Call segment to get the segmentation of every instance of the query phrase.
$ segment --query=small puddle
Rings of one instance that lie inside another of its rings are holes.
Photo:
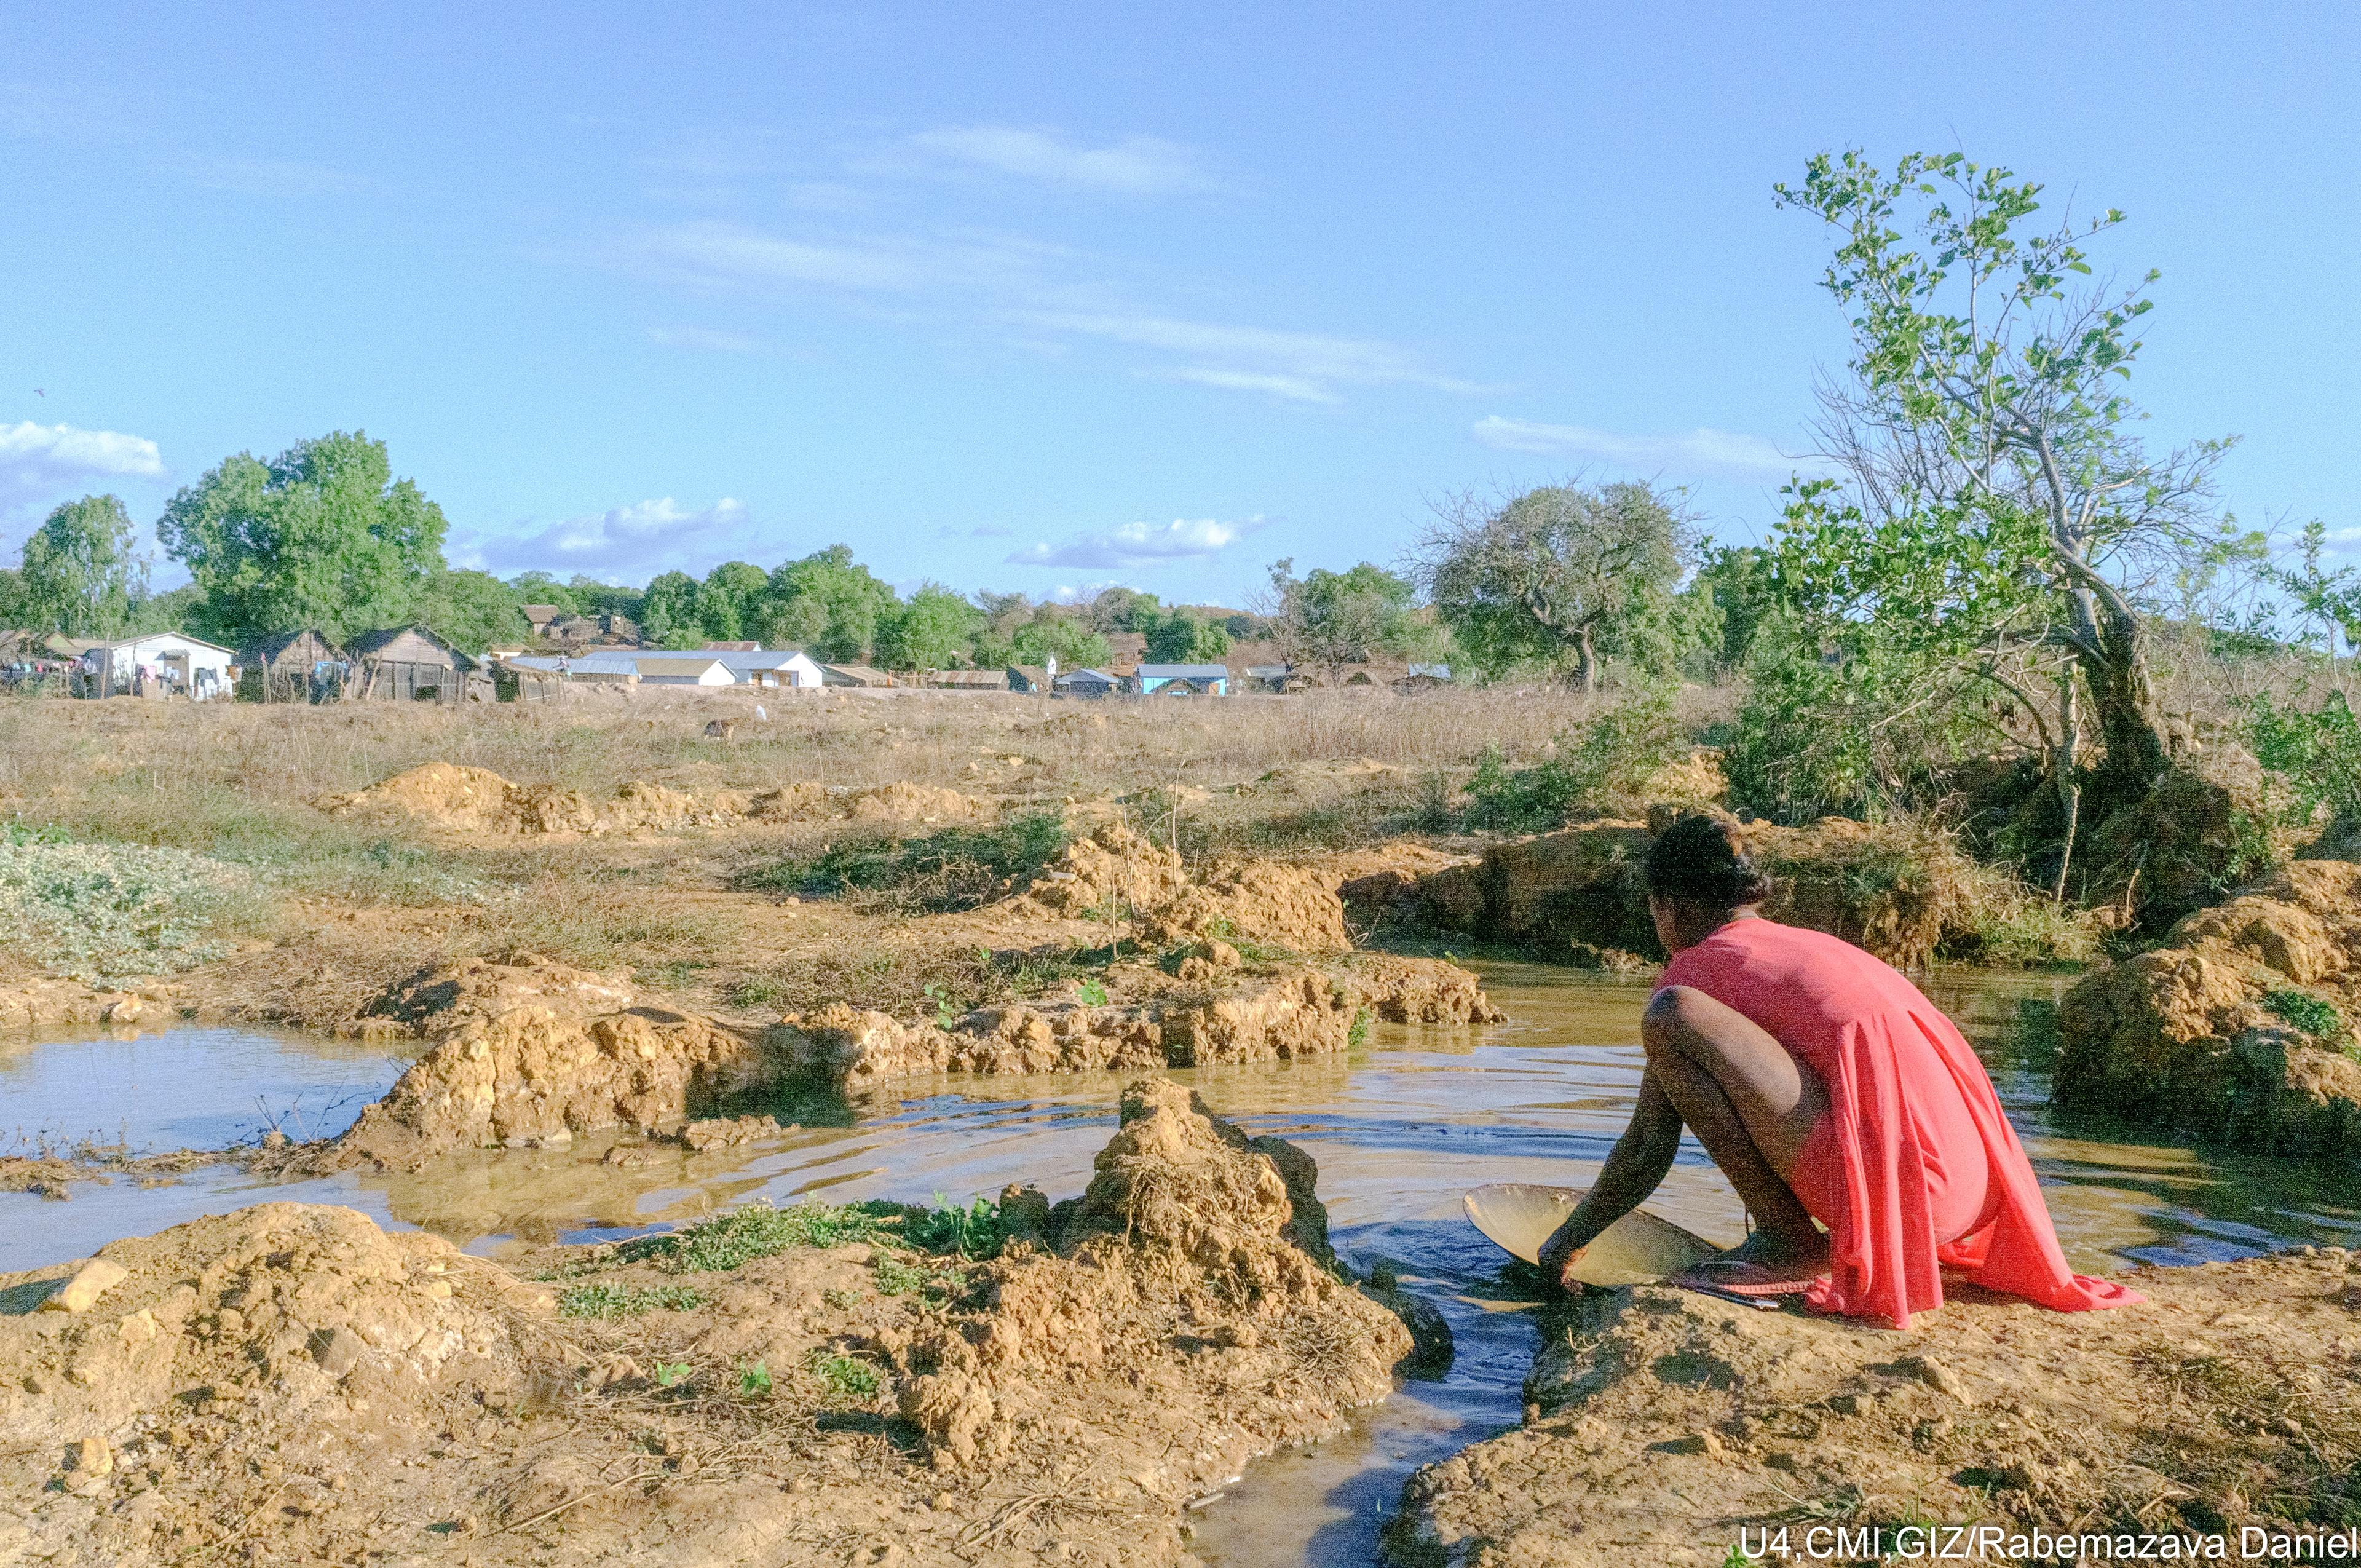
[[[192,1027],[131,1036],[89,1033],[40,1042],[0,1041],[0,1154],[69,1154],[82,1146],[135,1155],[183,1149],[219,1150],[254,1143],[274,1127],[299,1140],[339,1134],[398,1079],[407,1061],[380,1044],[366,1045],[291,1032]],[[350,1178],[296,1183],[261,1181],[219,1165],[164,1178],[114,1177],[70,1183],[68,1202],[20,1193],[0,1193],[0,1273],[86,1255],[110,1241],[269,1200],[350,1203],[382,1220],[390,1217]]]
[[[1193,1518],[1192,1551],[1213,1568],[1366,1564],[1409,1472],[1515,1424],[1534,1341],[1532,1302],[1459,1213],[1464,1190],[1492,1180],[1585,1184],[1623,1127],[1641,1078],[1637,1024],[1647,987],[1543,966],[1478,964],[1510,1024],[1474,1036],[1381,1027],[1351,1057],[1205,1069],[1175,1074],[1249,1132],[1287,1135],[1314,1156],[1337,1246],[1363,1267],[1381,1258],[1444,1312],[1457,1338],[1457,1361],[1443,1381],[1411,1384],[1326,1442],[1273,1454]],[[273,1184],[214,1167],[150,1190],[129,1179],[74,1184],[70,1202],[0,1193],[0,1272],[85,1255],[107,1241],[267,1200],[346,1203],[388,1224],[423,1227],[483,1254],[525,1240],[597,1239],[677,1223],[752,1199],[965,1199],[1024,1180],[1061,1198],[1080,1190],[1113,1126],[1124,1074],[906,1082],[887,1098],[781,1103],[775,1111],[798,1127],[764,1146],[697,1155],[664,1147],[642,1169],[599,1163],[613,1137],[582,1137],[570,1150],[475,1151],[437,1161],[431,1170]],[[2040,1175],[2070,1259],[2087,1271],[2239,1256],[2301,1242],[2361,1245],[2361,1174],[2066,1135],[2049,1124],[2043,1074],[2010,1054],[2019,1002],[2054,997],[2065,982],[2049,977],[1940,975],[1928,987],[1978,1042]],[[383,1047],[258,1032],[186,1029],[131,1040],[78,1039],[0,1050],[0,1134],[177,1148],[249,1141],[278,1117],[292,1135],[338,1131],[401,1070]],[[1692,1143],[1652,1206],[1708,1237],[1736,1240],[1743,1223],[1736,1196]]]

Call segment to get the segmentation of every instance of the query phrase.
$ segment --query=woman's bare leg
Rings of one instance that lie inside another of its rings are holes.
[[[1643,1037],[1649,1067],[1688,1126],[1734,1186],[1759,1226],[1758,1236],[1737,1255],[1756,1263],[1815,1260],[1826,1255],[1826,1242],[1788,1180],[1804,1141],[1828,1111],[1826,1089],[1817,1075],[1751,1019],[1698,991],[1675,985],[1656,993],[1643,1018]]]

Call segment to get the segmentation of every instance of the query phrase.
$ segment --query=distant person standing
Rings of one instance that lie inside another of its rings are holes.
[[[1642,1019],[1646,1065],[1634,1113],[1590,1191],[1540,1252],[1543,1269],[1562,1283],[1589,1242],[1645,1200],[1664,1179],[1686,1124],[1733,1184],[1759,1228],[1745,1243],[1676,1279],[1740,1294],[1803,1294],[1820,1310],[1909,1324],[1910,1314],[1940,1306],[1942,1266],[1964,1267],[1972,1282],[2064,1311],[2112,1307],[2143,1299],[2119,1285],[2073,1274],[2066,1265],[2035,1176],[1984,1069],[1954,1024],[1905,977],[1862,949],[1828,934],[1777,924],[1758,914],[1770,888],[1728,823],[1701,814],[1676,822],[1655,840],[1645,865],[1651,913],[1670,959]]]

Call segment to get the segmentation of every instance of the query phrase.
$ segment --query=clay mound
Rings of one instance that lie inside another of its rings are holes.
[[[93,1262],[0,1277],[0,1447],[27,1442],[48,1448],[89,1438],[115,1446],[130,1435],[200,1415],[226,1413],[247,1421],[340,1420],[365,1408],[371,1424],[443,1423],[434,1403],[502,1394],[519,1387],[523,1368],[510,1323],[544,1313],[547,1299],[424,1233],[385,1234],[362,1214],[342,1208],[274,1202],[108,1245]],[[114,1281],[74,1312],[33,1310],[76,1278]]]
[[[1660,960],[1663,954],[1647,911],[1643,868],[1655,832],[1690,809],[1673,805],[1652,808],[1650,821],[1604,821],[1491,846],[1479,861],[1444,867],[1410,882],[1363,883],[1354,888],[1357,897],[1386,897],[1397,916],[1431,928],[1523,942],[1549,950],[1584,955],[1634,955]],[[1873,825],[1832,817],[1801,829],[1754,823],[1744,829],[1757,859],[1774,882],[1764,913],[1773,919],[1839,935],[1902,968],[1923,967],[1949,940],[1964,939],[1990,879],[1940,834],[1905,825]]]
[[[2330,1154],[2361,1148],[2361,1060],[2355,1059],[2353,1021],[2361,1015],[2361,864],[2334,861],[2298,861],[2271,881],[2180,921],[2160,948],[2097,971],[2080,981],[2061,1002],[2056,1097],[2060,1107],[2205,1133],[2208,1137],[2263,1151]]]
[[[988,818],[996,813],[992,803],[951,789],[896,781],[882,786],[851,791],[841,799],[841,814],[851,820],[862,822],[908,822],[966,821]]]
[[[1444,960],[1367,953],[1354,959],[1350,974],[1356,993],[1378,1018],[1389,1023],[1421,1025],[1462,1026],[1504,1022],[1506,1016],[1487,996],[1477,975]]]
[[[431,967],[395,985],[368,1007],[360,1033],[381,1034],[401,1031],[421,1038],[449,1031],[467,1019],[487,1019],[523,1005],[539,1005],[570,1016],[585,1016],[631,1007],[637,1000],[636,989],[623,972],[585,970],[531,952],[511,952],[498,958],[469,958]]]
[[[1331,879],[1301,867],[1275,861],[1254,861],[1221,867],[1186,887],[1149,915],[1142,930],[1143,939],[1154,946],[1167,947],[1208,938],[1265,945],[1300,953],[1341,952],[1353,945],[1345,922],[1345,907]]]
[[[323,796],[315,805],[329,815],[408,816],[445,830],[528,836],[645,830],[668,831],[691,827],[724,826],[748,816],[751,805],[742,797],[725,791],[706,801],[669,786],[644,781],[627,781],[603,807],[580,792],[549,784],[518,784],[489,770],[437,762],[407,771],[356,793]]]
[[[315,804],[329,815],[404,814],[423,818],[436,826],[463,830],[500,829],[511,822],[509,804],[510,781],[489,769],[434,762],[401,773],[354,793],[324,796]]]
[[[778,1065],[765,1049],[707,1018],[632,1004],[631,989],[613,978],[528,958],[519,964],[468,960],[411,981],[382,1005],[434,1045],[325,1153],[328,1166],[365,1159],[385,1166],[413,1168],[434,1154],[459,1147],[564,1146],[577,1133],[621,1125],[651,1128],[684,1120],[730,1094],[771,1081]]]
[[[1177,852],[1151,842],[1123,823],[1107,823],[1070,843],[1054,864],[1039,874],[1011,905],[1016,913],[1050,918],[1077,918],[1111,914],[1118,919],[1163,905],[1187,887],[1187,875]]]
[[[1348,1407],[1383,1398],[1411,1338],[1398,1318],[1344,1283],[1331,1271],[1324,1213],[1312,1194],[1317,1168],[1308,1156],[1278,1139],[1249,1140],[1179,1084],[1151,1079],[1126,1088],[1119,1131],[1100,1154],[1084,1197],[1049,1210],[1038,1194],[1011,1193],[1003,1213],[1034,1214],[1031,1240],[993,1266],[983,1310],[913,1345],[898,1406],[942,1468],[1006,1457],[1054,1400],[1057,1387],[1088,1376],[1104,1381],[1108,1405],[1143,1404],[1139,1415],[1159,1429],[1198,1425],[1206,1397],[1218,1398],[1257,1438],[1326,1430]]]
[[[2287,860],[2300,833],[2290,826],[2289,798],[2284,784],[2266,773],[2249,751],[2232,741],[2200,751],[2192,748],[2155,781],[2146,797],[2112,812],[2094,830],[2083,853],[2092,870],[2090,900],[2130,907],[2141,930],[2164,932],[2184,915],[2217,901],[2224,886],[2255,879]]]
[[[1828,1316],[1747,1311],[1691,1293],[1651,1288],[1597,1293],[1544,1321],[1523,1426],[1416,1474],[1382,1540],[1387,1562],[1411,1568],[1450,1563],[1593,1568],[1732,1563],[1738,1540],[1756,1549],[1784,1528],[1793,1561],[1939,1561],[1948,1533],[1927,1541],[1927,1523],[1993,1525],[1999,1539],[1957,1553],[1995,1563],[2090,1561],[2120,1556],[2327,1556],[2317,1547],[2290,1553],[2286,1537],[2330,1542],[2356,1503],[2350,1459],[2361,1436],[2361,1373],[2350,1348],[2361,1277],[2339,1248],[2322,1255],[2134,1272],[2147,1305],[2092,1314],[2053,1314],[2005,1297],[1956,1298],[1905,1335]],[[2246,1530],[2280,1544],[2257,1551]]]
[[[977,1009],[944,1028],[928,1022],[903,1023],[885,1014],[840,1003],[783,1017],[762,1043],[776,1072],[851,1087],[950,1071],[1007,1074],[1173,1068],[1334,1054],[1350,1048],[1362,1012],[1390,1022],[1450,1026],[1498,1022],[1501,1017],[1472,973],[1443,960],[1358,954],[1345,966],[1282,965],[1253,975],[1225,970],[1172,993],[1141,1002],[1090,1005],[1075,1000],[1029,1002]]]

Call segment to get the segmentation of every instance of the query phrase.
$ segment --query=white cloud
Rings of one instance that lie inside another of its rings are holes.
[[[125,478],[162,479],[166,474],[156,442],[118,432],[81,430],[65,424],[44,426],[27,422],[11,426],[0,423],[0,518],[66,498],[62,493],[94,480]]]
[[[1338,386],[1419,385],[1459,393],[1479,389],[1467,383],[1433,373],[1406,349],[1385,341],[1189,321],[1162,315],[1049,313],[1028,314],[1024,321],[1038,329],[1104,339],[1178,354],[1192,363],[1147,369],[1143,374],[1229,389],[1255,391],[1303,401],[1334,401]]]
[[[816,242],[775,236],[719,222],[694,222],[649,232],[625,248],[630,261],[672,280],[704,287],[752,289],[766,291],[808,286],[859,292],[906,292],[920,287],[928,272],[919,260],[887,242]]]
[[[1213,183],[1202,172],[1192,148],[1153,137],[1131,136],[1103,147],[1082,146],[1042,129],[985,125],[931,130],[908,137],[898,157],[890,155],[880,163],[889,168],[910,164],[977,170],[1060,187],[1137,195],[1208,188]]]
[[[1707,470],[1753,477],[1778,477],[1818,466],[1813,459],[1788,456],[1764,438],[1705,428],[1673,435],[1630,435],[1582,427],[1509,419],[1495,415],[1477,421],[1471,433],[1479,444],[1499,451],[1588,457],[1638,469]]]
[[[1224,389],[1258,391],[1290,400],[1318,403],[1335,403],[1339,396],[1320,383],[1306,377],[1241,370],[1223,370],[1201,366],[1165,370],[1143,371],[1143,375],[1152,378],[1191,383]]]
[[[696,326],[650,328],[650,340],[660,345],[723,353],[748,354],[757,352],[761,346],[759,340],[747,334]]]
[[[1121,568],[1212,556],[1260,525],[1260,519],[1234,522],[1207,520],[1179,520],[1159,526],[1138,521],[1099,532],[1076,535],[1055,546],[1042,542],[1010,554],[1005,560],[1010,564],[1095,569]]]
[[[726,497],[703,509],[690,510],[668,496],[568,519],[530,534],[476,540],[454,554],[465,564],[504,574],[536,568],[562,576],[579,572],[600,577],[637,576],[675,568],[697,572],[756,547],[751,511],[741,501]]]

